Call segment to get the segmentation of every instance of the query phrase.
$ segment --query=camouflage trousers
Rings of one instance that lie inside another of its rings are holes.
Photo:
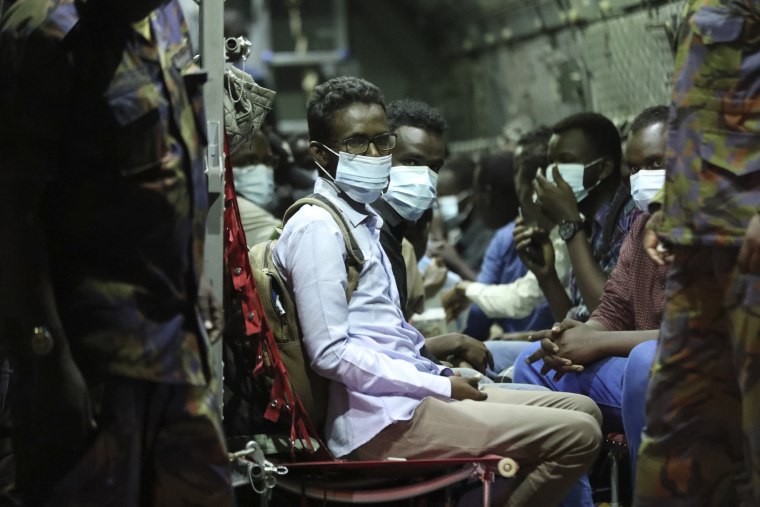
[[[170,506],[179,505],[226,506],[234,504],[229,464],[220,425],[210,390],[206,387],[164,384],[112,376],[103,386],[97,417],[98,426],[71,466],[66,468],[64,455],[59,461],[55,453],[36,448],[35,442],[18,442],[17,452],[24,452],[26,468],[17,472],[31,484],[37,484],[50,491],[20,491],[24,505],[107,506]],[[56,421],[48,421],[54,428]]]
[[[636,472],[635,503],[637,507],[660,506],[674,507],[760,505],[760,276],[740,273],[736,265],[738,250],[733,248],[709,247],[688,248],[680,247],[675,250],[675,258],[667,281],[665,311],[646,404],[646,424]]]

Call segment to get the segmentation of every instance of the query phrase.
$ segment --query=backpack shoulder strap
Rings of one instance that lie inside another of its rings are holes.
[[[340,228],[348,255],[346,263],[347,275],[348,276],[346,294],[347,301],[350,301],[351,296],[358,286],[359,280],[359,275],[365,260],[364,256],[357,242],[345,217],[339,208],[327,198],[319,194],[313,194],[300,199],[290,206],[285,213],[283,219],[283,226],[303,205],[315,205],[328,211]]]

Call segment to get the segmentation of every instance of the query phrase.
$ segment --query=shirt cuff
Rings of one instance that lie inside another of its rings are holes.
[[[430,384],[426,388],[437,396],[448,398],[451,398],[451,382],[449,377],[454,375],[453,371],[449,368],[444,367],[439,375],[432,375],[430,379]]]
[[[441,367],[439,374],[441,376],[447,377],[454,376],[454,373],[452,369],[448,367]]]
[[[476,282],[471,282],[466,289],[465,294],[469,299],[476,297],[484,290],[487,285],[482,283]]]

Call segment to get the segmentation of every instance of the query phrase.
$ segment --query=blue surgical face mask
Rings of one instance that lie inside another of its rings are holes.
[[[388,184],[388,180],[391,168],[391,155],[376,157],[360,155],[353,155],[342,151],[338,153],[323,145],[328,150],[339,157],[335,178],[331,177],[327,171],[318,163],[319,168],[343,190],[350,198],[359,203],[368,204],[378,199]]]
[[[254,164],[233,169],[233,175],[236,192],[248,200],[265,209],[272,209],[276,196],[275,191],[274,172],[272,168],[264,164]]]
[[[436,191],[438,175],[426,166],[397,166],[391,168],[389,186],[383,197],[405,220],[412,221],[418,220],[426,210],[430,208],[436,197]]]

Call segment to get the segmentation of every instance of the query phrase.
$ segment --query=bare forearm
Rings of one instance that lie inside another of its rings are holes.
[[[449,333],[428,338],[425,340],[425,344],[428,350],[432,355],[440,360],[444,359],[448,356],[457,353],[462,345],[462,335],[457,333]]]
[[[458,258],[448,263],[449,268],[460,276],[465,280],[469,281],[473,281],[477,279],[477,272],[468,265],[460,258]]]
[[[564,287],[557,276],[556,272],[552,272],[551,274],[538,278],[540,286],[550,307],[552,315],[556,322],[560,322],[564,319],[572,305],[571,301],[567,295]]]
[[[584,231],[579,231],[574,237],[567,242],[568,250],[577,286],[590,313],[596,309],[602,296],[607,279],[606,275],[597,262],[593,255],[592,249]]]
[[[610,357],[614,356],[627,357],[633,348],[643,342],[657,339],[660,330],[636,330],[634,331],[606,331],[597,333],[597,339],[600,340],[599,345],[601,351],[604,357]]]

